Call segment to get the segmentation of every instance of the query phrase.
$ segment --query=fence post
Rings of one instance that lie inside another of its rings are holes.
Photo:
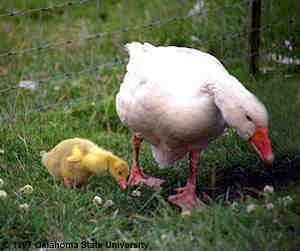
[[[261,0],[253,0],[252,3],[252,24],[250,36],[251,51],[250,60],[250,67],[251,73],[255,74],[259,72],[259,56],[260,32],[261,12]]]

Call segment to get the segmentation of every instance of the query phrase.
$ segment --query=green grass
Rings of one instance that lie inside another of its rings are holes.
[[[271,68],[271,72],[254,78],[248,73],[248,35],[220,40],[220,36],[242,32],[250,26],[250,10],[247,4],[236,5],[236,1],[226,1],[231,7],[225,9],[225,16],[220,8],[223,1],[205,1],[205,9],[208,14],[188,18],[184,21],[162,23],[173,17],[186,15],[195,1],[158,0],[152,1],[101,1],[100,8],[96,8],[95,0],[82,5],[73,5],[69,10],[58,8],[43,15],[43,32],[39,32],[39,13],[16,17],[0,17],[0,54],[9,50],[21,50],[59,40],[73,39],[72,44],[10,57],[0,57],[0,89],[18,85],[20,80],[37,80],[71,71],[75,73],[68,78],[60,77],[44,82],[34,91],[20,89],[0,94],[0,148],[5,151],[0,156],[0,176],[5,182],[2,189],[7,192],[7,198],[0,201],[0,250],[8,242],[11,246],[6,250],[15,250],[14,242],[61,240],[76,242],[93,238],[101,242],[114,240],[143,241],[149,244],[149,250],[296,250],[300,245],[300,214],[299,210],[300,192],[299,183],[291,183],[275,191],[272,195],[253,198],[244,195],[234,208],[225,195],[220,195],[210,202],[207,212],[193,212],[192,217],[182,218],[179,210],[165,201],[175,187],[185,184],[188,173],[186,158],[165,170],[158,169],[148,144],[143,144],[140,161],[145,171],[168,180],[159,191],[141,187],[142,196],[138,198],[131,196],[132,189],[121,191],[111,177],[92,177],[84,188],[67,190],[60,182],[55,183],[40,161],[40,151],[49,149],[63,139],[77,136],[88,138],[119,155],[131,164],[132,160],[129,131],[119,121],[114,105],[115,99],[125,68],[123,63],[77,74],[82,69],[114,62],[116,58],[126,60],[127,56],[122,46],[125,42],[134,40],[147,41],[157,44],[169,44],[199,48],[212,53],[222,60],[228,69],[264,102],[269,112],[271,138],[278,162],[283,155],[292,158],[300,153],[299,127],[300,91],[298,69],[284,67],[268,60],[264,56],[268,51],[297,56],[299,46],[291,52],[284,47],[283,39],[289,39],[297,45],[300,38],[297,23],[300,4],[291,0],[278,4],[264,1],[263,24],[274,22],[279,24],[262,32],[262,65]],[[254,151],[233,132],[233,130],[214,142],[203,152],[197,180],[200,188],[210,187],[210,166],[217,166],[217,186],[227,179],[218,174],[224,168],[234,171],[236,167],[241,167],[251,173],[258,173],[263,165]],[[60,2],[47,0],[41,1],[10,1],[0,6],[0,14],[13,6],[14,10],[20,9],[37,8]],[[148,23],[160,19],[161,25],[108,35],[93,40],[77,40],[90,35]],[[113,207],[95,206],[92,201],[96,194],[105,200],[112,199],[114,203]],[[34,187],[33,194],[23,194],[17,191],[27,183]],[[251,213],[247,213],[246,206],[255,203],[258,209]],[[22,213],[19,209],[21,203],[29,204],[28,213]],[[284,204],[281,198],[290,195],[294,201],[288,205]],[[274,205],[274,210],[267,210],[265,205],[271,201]],[[295,21],[287,26],[285,22],[291,17],[295,17]],[[192,34],[197,40],[190,40]]]

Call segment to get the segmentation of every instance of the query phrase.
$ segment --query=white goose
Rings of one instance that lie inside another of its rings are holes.
[[[169,197],[169,201],[180,206],[196,206],[198,202],[195,192],[196,182],[196,168],[200,157],[200,153],[212,140],[221,135],[227,126],[234,128],[242,138],[249,141],[265,162],[272,163],[273,159],[272,149],[268,134],[268,120],[266,110],[262,103],[239,82],[236,78],[229,74],[220,62],[213,56],[195,49],[170,46],[166,47],[156,47],[148,43],[142,44],[135,41],[126,45],[130,56],[126,74],[116,98],[116,108],[121,121],[129,127],[133,134],[133,141],[134,157],[128,184],[133,185],[143,182],[151,186],[160,185],[163,180],[145,175],[140,168],[138,158],[140,144],[145,138],[152,146],[153,155],[160,166],[164,166],[182,158],[188,152],[190,159],[190,174],[185,187],[177,189],[178,193]]]

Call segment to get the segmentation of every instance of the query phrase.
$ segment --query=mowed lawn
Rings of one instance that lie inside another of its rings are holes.
[[[59,46],[39,52],[25,53],[15,57],[0,57],[1,89],[17,85],[21,79],[35,81],[66,72],[76,72],[69,77],[61,76],[44,82],[33,91],[21,88],[0,94],[1,125],[0,132],[0,177],[5,182],[0,189],[7,191],[7,197],[0,199],[0,249],[15,250],[37,250],[40,243],[48,243],[52,240],[59,240],[65,243],[79,243],[89,241],[91,245],[84,250],[91,250],[96,243],[103,243],[103,249],[108,249],[106,242],[146,243],[148,250],[299,250],[300,245],[300,190],[299,181],[272,184],[272,179],[263,180],[252,187],[240,187],[240,194],[232,199],[229,195],[230,185],[239,187],[239,179],[229,184],[238,170],[243,170],[246,175],[260,177],[262,170],[271,170],[282,164],[283,160],[288,163],[300,153],[300,84],[300,72],[298,67],[284,67],[273,62],[262,61],[262,67],[268,66],[268,73],[252,77],[248,71],[248,41],[246,37],[221,42],[205,38],[221,34],[231,34],[249,25],[249,5],[235,6],[225,12],[227,20],[224,26],[219,26],[219,12],[208,12],[221,6],[221,1],[205,5],[207,13],[200,18],[188,18],[183,22],[170,22],[165,25],[126,32],[116,35],[109,35],[98,40],[78,41],[78,37],[140,24],[154,20],[165,20],[178,15],[185,16],[194,5],[194,1],[156,1],[147,4],[147,12],[141,2],[128,1],[127,5],[119,1],[105,2],[97,8],[94,1],[72,8],[69,13],[64,9],[58,9],[43,18],[44,30],[39,38],[39,16],[33,14],[15,19],[3,18],[0,22],[1,28],[14,27],[0,33],[1,53],[11,48],[19,50],[37,46],[39,41],[55,41],[71,37],[75,42],[68,46]],[[274,166],[267,167],[262,164],[254,150],[231,130],[215,141],[203,152],[198,175],[198,192],[210,207],[205,212],[192,212],[192,216],[183,216],[179,209],[169,204],[166,199],[175,188],[184,184],[188,174],[188,163],[186,158],[167,169],[160,170],[153,158],[148,144],[144,143],[141,150],[140,163],[146,172],[168,180],[159,191],[143,186],[139,187],[140,197],[133,196],[134,187],[122,192],[111,177],[92,177],[82,189],[66,189],[60,181],[55,182],[40,161],[40,152],[49,149],[63,139],[74,137],[88,138],[125,159],[130,165],[132,161],[129,130],[118,120],[114,105],[114,100],[123,76],[127,57],[121,46],[131,40],[149,41],[155,44],[172,44],[193,47],[208,51],[223,59],[224,65],[263,101],[269,111],[270,133],[276,158]],[[263,34],[262,49],[271,51],[267,44],[279,45],[273,49],[279,53],[293,53],[282,46],[286,33],[292,34],[295,42],[299,40],[291,25],[289,30],[279,26]],[[272,13],[284,18],[290,14],[286,10],[294,1],[287,1],[285,6],[273,6]],[[111,200],[115,203],[111,206],[94,205],[93,198],[97,195],[105,201]],[[108,65],[96,71],[90,70],[78,73],[83,69],[116,61],[117,56],[119,61],[112,67]],[[211,193],[211,167],[216,167],[216,194]],[[26,6],[16,4],[15,8],[34,8],[44,6],[29,0]],[[28,184],[34,188],[32,193],[23,193],[18,190]],[[274,185],[274,193],[263,193],[264,185]],[[235,20],[244,15],[245,19],[239,26]],[[28,210],[20,210],[20,204],[28,203]],[[45,5],[56,2],[44,1]],[[30,248],[26,247],[27,241],[31,243]],[[199,40],[191,39],[192,34]],[[208,196],[203,196],[203,192],[207,192]],[[227,1],[230,5],[235,1]],[[94,12],[98,11],[97,19]],[[287,164],[286,169],[292,168]]]

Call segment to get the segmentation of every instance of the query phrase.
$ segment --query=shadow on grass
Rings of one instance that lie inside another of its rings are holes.
[[[246,167],[238,166],[227,168],[217,167],[215,173],[211,171],[211,174],[205,177],[211,180],[216,179],[216,185],[202,186],[197,186],[197,194],[204,202],[209,204],[214,201],[220,200],[229,201],[237,201],[244,198],[246,196],[250,196],[256,198],[262,198],[263,194],[263,190],[266,185],[271,185],[277,190],[293,182],[300,182],[300,155],[292,159],[284,155],[271,166],[265,165],[261,162]],[[162,190],[156,192],[146,186],[143,186],[143,195],[134,206],[132,209],[135,212],[143,212],[143,214],[155,214],[164,204],[168,204],[167,199],[168,196],[174,193],[174,189],[178,186],[178,180],[174,180],[162,186]],[[185,184],[185,181],[180,179],[180,183]],[[162,194],[158,198],[155,194]]]
[[[204,197],[216,198],[221,196],[225,199],[231,201],[238,200],[244,196],[247,195],[254,197],[260,197],[262,193],[264,186],[271,185],[276,188],[279,188],[286,185],[291,182],[296,182],[300,180],[300,155],[291,160],[287,157],[283,157],[272,166],[267,166],[262,164],[254,167],[249,167],[245,168],[238,166],[231,168],[223,168],[220,170],[217,169],[216,186],[208,188],[199,187],[197,192]]]

